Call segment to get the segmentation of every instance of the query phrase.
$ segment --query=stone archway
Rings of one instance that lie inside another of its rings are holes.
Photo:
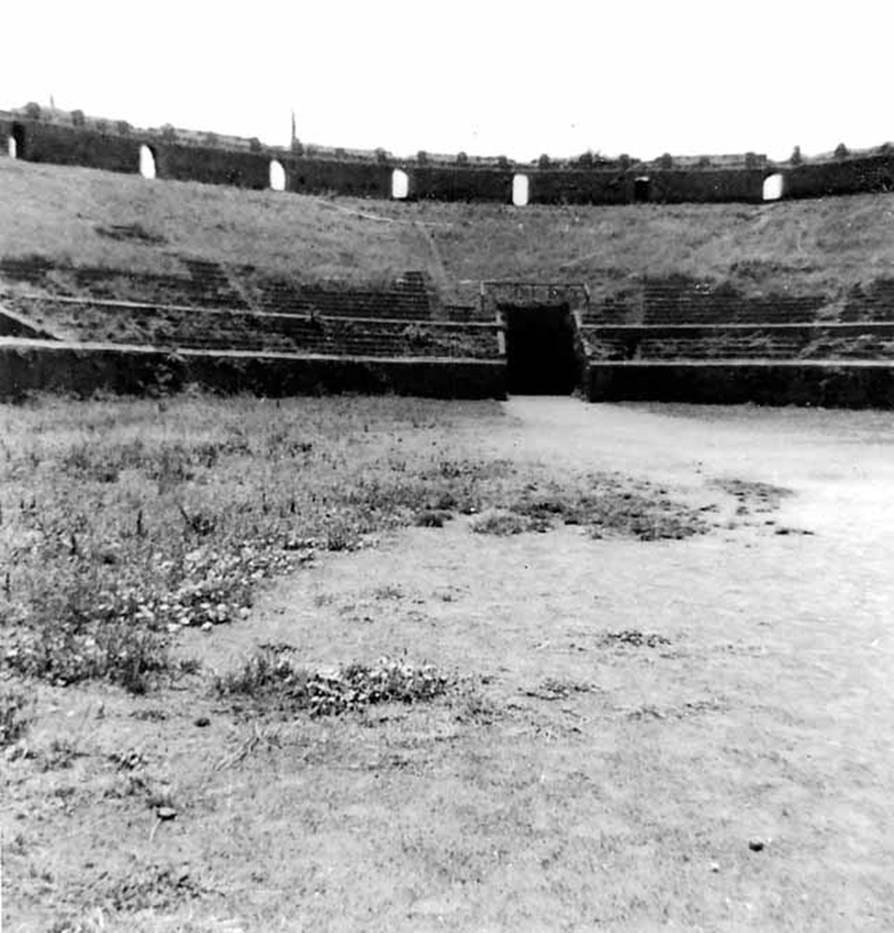
[[[784,176],[780,173],[775,173],[765,178],[763,183],[762,196],[764,201],[780,200],[784,194]]]
[[[392,173],[392,178],[391,195],[394,200],[402,200],[407,198],[409,193],[409,177],[407,173],[400,169],[394,169]]]
[[[501,304],[498,307],[506,326],[507,387],[510,394],[541,395],[570,395],[580,383],[580,365],[575,349],[576,330],[569,305],[565,303],[544,305],[532,304]]]
[[[274,159],[270,161],[269,170],[269,186],[272,191],[284,191],[286,186],[286,175],[285,170],[282,164],[279,160]]]
[[[641,176],[634,179],[634,191],[633,189],[634,201],[637,203],[646,203],[650,201],[651,197],[651,182],[649,176]]]
[[[156,159],[154,151],[147,145],[144,144],[140,146],[139,155],[139,173],[144,179],[156,179]]]

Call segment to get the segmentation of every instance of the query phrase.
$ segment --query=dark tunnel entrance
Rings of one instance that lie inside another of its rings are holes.
[[[555,306],[499,305],[506,323],[507,385],[510,394],[544,394],[567,395],[574,391],[578,383],[578,362],[575,350],[575,330],[568,304]]]
[[[14,123],[12,127],[10,140],[9,155],[14,158],[21,159],[25,158],[25,128],[20,124]]]
[[[645,203],[650,201],[650,179],[647,177],[639,177],[634,180],[634,201],[637,203]]]

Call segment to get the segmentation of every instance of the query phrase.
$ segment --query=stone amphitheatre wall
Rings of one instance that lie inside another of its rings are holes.
[[[387,199],[391,197],[393,166],[377,161],[355,161],[297,156],[290,153],[279,153],[274,156],[283,165],[286,175],[286,189],[297,193],[320,194],[334,191],[347,196]]]
[[[155,160],[157,177],[182,181],[196,181],[200,183],[229,185],[257,190],[263,190],[269,187],[270,157],[259,152],[243,151],[229,151],[212,146],[191,146],[168,142],[157,144],[153,142],[151,146]]]
[[[276,159],[283,167],[287,191],[337,194],[388,199],[392,196],[392,176],[396,169],[407,174],[407,199],[511,202],[514,175],[527,176],[530,204],[620,204],[643,200],[664,203],[685,202],[762,201],[764,179],[777,173],[783,176],[782,196],[795,198],[894,190],[894,152],[886,145],[867,152],[838,151],[835,155],[803,162],[774,163],[752,152],[738,156],[674,157],[667,155],[648,163],[623,156],[613,161],[590,155],[571,160],[554,160],[544,156],[530,164],[507,159],[418,154],[412,158],[398,158],[382,150],[368,151],[306,147],[297,142],[290,148],[267,147],[256,141],[176,129],[139,130],[123,122],[89,118],[80,113],[43,112],[33,104],[17,112],[0,111],[0,140],[15,139],[18,157],[28,161],[81,166],[137,174],[142,146],[148,146],[154,156],[156,177],[260,189],[270,187],[270,163]]]
[[[833,160],[793,166],[784,173],[785,195],[792,198],[807,198],[821,196],[890,191],[894,190],[894,152],[887,152],[884,147],[876,154],[848,156]]]
[[[64,125],[34,121],[6,119],[0,113],[0,130],[4,143],[2,150],[6,151],[5,140],[15,134],[20,143],[24,139],[24,151],[19,151],[17,156],[29,161],[64,165],[83,166],[119,172],[137,172],[139,165],[140,140],[115,133],[101,132],[93,128],[76,128]]]

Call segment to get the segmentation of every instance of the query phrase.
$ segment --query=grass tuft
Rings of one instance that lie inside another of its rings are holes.
[[[14,743],[26,733],[33,719],[33,700],[22,690],[3,684],[0,688],[0,747],[5,747]]]

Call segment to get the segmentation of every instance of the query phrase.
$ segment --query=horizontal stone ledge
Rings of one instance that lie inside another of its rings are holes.
[[[586,322],[582,324],[581,330],[588,335],[609,336],[613,333],[632,335],[638,334],[689,333],[702,331],[712,333],[720,332],[767,331],[825,330],[840,331],[877,331],[894,330],[894,319],[886,321],[882,320],[852,321],[799,321],[769,322],[765,321],[749,322],[704,322],[667,323],[662,322],[639,324],[597,324]]]
[[[811,359],[775,359],[763,362],[754,358],[725,358],[710,360],[687,360],[683,359],[665,360],[634,360],[628,361],[616,360],[592,360],[589,364],[591,368],[609,369],[657,368],[655,369],[680,367],[691,368],[748,368],[763,369],[776,367],[827,368],[835,369],[848,368],[872,368],[894,371],[894,360],[863,360],[844,358],[815,360]]]

